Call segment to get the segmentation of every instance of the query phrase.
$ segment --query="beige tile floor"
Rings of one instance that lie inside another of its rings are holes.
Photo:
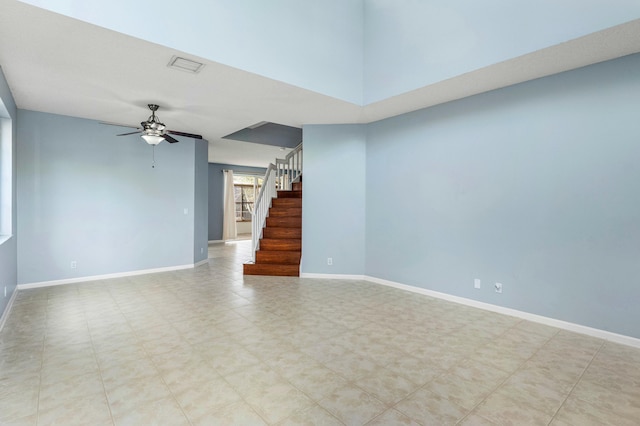
[[[211,246],[209,264],[198,269],[20,291],[6,326],[0,334],[0,424],[5,425],[360,425],[640,425],[640,350],[367,282],[241,276],[241,264],[248,256],[248,242]]]

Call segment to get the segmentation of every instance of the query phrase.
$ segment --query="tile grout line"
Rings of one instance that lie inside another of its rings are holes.
[[[551,340],[559,334],[560,330],[559,329],[541,345],[538,348],[534,353],[521,363],[517,369],[510,374],[492,390],[477,404],[461,419],[455,424],[458,425],[467,418],[483,403],[511,378],[518,372],[522,369],[522,366],[532,359],[543,347],[547,345],[550,340]],[[528,321],[523,319],[514,324],[513,326],[508,328],[505,332],[496,337],[501,337],[505,335],[508,331],[513,329],[517,326]],[[496,423],[489,419],[487,419],[493,423]],[[533,408],[537,410],[536,406],[531,408]]]
[[[242,402],[251,408],[251,410],[267,424],[269,424],[251,404],[245,400],[244,396],[230,383],[225,378],[218,370],[205,359],[203,357],[203,362],[207,364],[216,374],[240,396]],[[177,399],[170,387],[166,382],[162,374],[159,374],[163,382],[168,389],[176,403],[180,408],[190,425],[194,424],[184,411],[184,409]],[[160,371],[157,366],[151,355],[143,345],[143,349],[148,356],[150,360],[156,368],[156,370]],[[197,354],[197,351],[189,341],[185,340],[185,341],[190,347],[193,352]],[[231,402],[216,408],[218,409],[227,407],[232,405],[236,402]],[[174,328],[179,334],[183,334],[180,331]],[[201,320],[199,312],[197,318]],[[134,333],[137,334],[134,328]]]
[[[294,384],[287,378],[283,376],[279,372],[275,370],[261,358],[258,356],[256,356],[260,363],[266,366],[270,370],[274,372],[279,378],[283,380],[295,389],[300,392],[308,398],[313,404],[309,409],[317,406],[325,411],[332,417],[345,426],[345,423],[328,410],[319,404],[319,400],[317,400]],[[372,422],[371,421],[384,413],[389,408],[388,405],[380,401],[368,392],[356,385],[353,381],[349,380],[343,376],[339,373],[333,370],[323,363],[312,357],[316,361],[325,368],[333,372],[345,380],[345,383],[350,384],[356,387],[377,401],[378,401],[386,407],[385,411],[376,416],[371,419],[367,420],[367,423]],[[331,336],[330,338],[325,338],[317,343],[326,342],[338,336],[348,333],[348,331],[345,331],[335,336]],[[296,413],[295,411],[288,416],[282,419],[274,424],[278,424],[288,419]],[[232,385],[228,382],[232,388],[234,388],[243,399],[242,394]],[[253,407],[252,405],[245,401],[249,406]],[[253,323],[253,324],[259,328],[258,324]],[[239,341],[238,344],[243,345]],[[301,409],[296,412],[302,411]],[[320,317],[324,319],[321,315]]]
[[[161,379],[167,388],[172,398],[176,404],[180,409],[184,417],[191,426],[193,423],[178,400],[174,392],[166,381],[165,378],[159,369],[151,354],[147,350],[143,344],[143,349],[158,372]],[[182,335],[179,330],[177,330],[170,322],[169,326],[179,334]],[[189,346],[192,351],[194,350],[193,345],[186,340],[185,341]],[[164,316],[160,313],[157,313],[162,317]],[[134,329],[134,333],[138,336],[138,335]],[[156,311],[155,306],[153,311]]]
[[[223,380],[238,394],[242,402],[248,406],[256,415],[268,425],[270,424],[260,413],[254,406],[247,401],[242,393],[231,383],[221,374],[219,373],[217,369],[209,364],[210,366],[221,378]],[[272,369],[267,365],[262,360],[258,358],[259,364],[263,364],[270,369]],[[218,408],[222,408],[230,406],[237,402],[232,402]],[[230,373],[227,375],[235,374],[239,373],[242,369],[239,369]],[[281,421],[286,419],[282,419]]]
[[[42,339],[42,349],[40,359],[40,369],[38,391],[38,397],[36,407],[36,425],[38,425],[40,421],[40,398],[42,390],[42,379],[44,362],[45,350],[45,345],[47,333],[48,314],[47,310],[48,304],[48,297],[47,299],[47,305],[45,305],[45,316],[47,323],[45,323],[45,330]]]
[[[428,385],[436,380],[441,377],[443,377],[455,366],[463,360],[460,360],[453,364],[453,365],[446,369],[438,367],[437,368],[442,371],[441,373],[436,375],[428,381],[417,387],[418,388],[408,394],[403,398],[394,404],[390,406],[390,409],[393,409],[399,412],[417,422],[419,421],[413,418],[407,413],[406,413],[396,406],[402,402],[414,395],[419,391],[423,389]],[[446,335],[450,335],[451,331],[446,334]],[[408,352],[407,355],[412,356]],[[426,390],[428,392],[432,392],[427,389]],[[466,360],[467,358],[462,359]],[[465,414],[465,418],[467,417]]]
[[[89,325],[89,321],[85,310],[84,314],[87,325],[87,328],[91,342],[92,351],[96,364],[98,368],[98,373],[100,376],[102,386],[106,404],[109,411],[110,416],[112,424],[115,426],[116,424],[111,407],[107,393],[102,370],[100,363],[98,359],[96,349],[94,343],[94,338],[93,334]]]
[[[483,399],[467,412],[468,413],[455,424],[458,425],[467,418],[484,402],[498,389],[512,377],[520,368],[527,361],[523,361],[517,369],[510,374],[489,392]],[[519,320],[511,326],[507,328],[500,334],[496,336],[490,340],[494,340],[502,337],[512,330],[517,326],[526,320]],[[527,360],[531,359],[539,350],[540,348],[534,354],[530,356]],[[468,357],[462,360],[473,359]],[[485,344],[481,346],[485,346],[491,342]],[[459,363],[453,364],[458,365]],[[494,422],[490,420],[493,424]]]
[[[379,302],[381,295],[367,286],[330,285],[330,281],[285,281],[263,280],[242,282],[231,268],[221,275],[206,265],[198,273],[159,275],[159,280],[132,280],[129,288],[125,282],[109,282],[113,306],[90,303],[98,294],[90,291],[82,294],[87,304],[84,308],[85,319],[75,323],[75,330],[81,330],[89,323],[95,327],[89,336],[94,360],[101,359],[105,368],[98,366],[103,390],[106,394],[106,380],[124,384],[129,373],[121,374],[115,369],[112,375],[107,367],[111,364],[125,366],[137,376],[145,376],[153,368],[156,373],[161,373],[157,366],[164,368],[155,388],[166,386],[175,401],[179,395],[186,408],[192,407],[191,393],[200,395],[197,400],[201,410],[192,422],[187,416],[187,424],[195,424],[206,415],[220,416],[219,409],[210,407],[222,401],[212,398],[195,384],[205,380],[212,386],[217,377],[233,389],[228,379],[247,392],[233,397],[234,403],[223,403],[222,407],[246,405],[246,413],[257,420],[279,416],[270,412],[261,392],[251,392],[254,374],[226,375],[222,377],[213,366],[218,365],[223,372],[232,366],[216,356],[233,359],[242,355],[231,351],[231,346],[220,353],[216,337],[229,338],[275,372],[283,371],[286,376],[278,374],[274,384],[284,380],[309,398],[286,378],[293,380],[320,400],[328,398],[341,417],[345,411],[355,409],[327,391],[335,381],[326,379],[327,386],[312,388],[316,383],[310,374],[297,375],[297,371],[306,366],[302,359],[286,357],[272,364],[273,356],[285,351],[266,335],[273,334],[274,338],[293,345],[297,350],[321,342],[331,344],[317,353],[326,363],[317,361],[329,370],[342,371],[349,377],[361,376],[348,371],[338,358],[339,348],[328,347],[340,343],[360,357],[368,358],[383,368],[393,363],[392,369],[397,371],[389,379],[417,372],[415,382],[426,381],[406,396],[403,389],[412,390],[404,382],[384,381],[376,385],[360,379],[348,380],[338,372],[348,383],[377,400],[374,394],[380,394],[389,404],[382,402],[384,410],[361,424],[407,415],[396,407],[404,401],[403,408],[417,418],[416,422],[422,425],[430,415],[441,415],[441,421],[448,418],[445,407],[415,409],[405,403],[419,404],[430,397],[424,389],[447,398],[461,398],[460,403],[470,407],[469,400],[482,400],[465,412],[461,410],[459,424],[476,419],[493,425],[491,410],[477,407],[497,401],[499,410],[508,410],[510,405],[525,414],[531,408],[531,418],[537,418],[536,412],[547,413],[541,420],[554,413],[549,422],[558,421],[571,412],[570,407],[585,385],[597,385],[615,392],[618,387],[615,382],[610,386],[591,379],[607,372],[608,354],[615,354],[617,349],[601,339],[586,341],[564,334],[561,330],[535,327],[526,320],[504,321],[500,318],[486,317],[464,310],[453,310],[419,300],[398,296],[394,289],[388,308]],[[58,327],[64,327],[65,313],[58,308],[72,308],[73,301],[58,290],[48,293],[34,293],[38,303],[23,317],[34,319],[44,323],[44,328],[15,327],[15,339],[10,342],[16,346],[21,333],[25,342],[32,342],[27,349],[33,354],[40,348],[41,357],[21,370],[41,371],[28,386],[31,393],[38,385],[38,394],[32,393],[37,415],[23,418],[40,424],[49,418],[49,387],[42,384],[67,379],[65,372],[56,373],[51,380],[43,374],[45,364],[50,372],[57,372],[56,344],[63,349],[82,337],[73,338],[73,330],[59,332]],[[312,418],[312,414],[325,409],[312,398],[309,404],[291,404],[292,398],[285,399],[274,394],[272,402],[278,407],[286,403],[288,413],[280,422]],[[183,355],[169,331],[170,327],[186,331],[182,338],[189,345]],[[134,350],[133,341],[142,347],[135,354],[109,355],[111,349],[120,345]],[[198,322],[190,325],[186,319],[213,318],[220,331],[207,330],[208,324]],[[79,407],[71,401],[65,406],[55,403],[56,414]],[[127,362],[132,356],[145,361],[144,372]],[[516,393],[521,384],[525,387],[533,386],[530,399]],[[609,420],[617,413],[604,406],[597,410]],[[248,360],[233,362],[234,371],[242,371]],[[292,330],[290,334],[274,332],[274,328],[280,325]],[[370,372],[362,376],[378,375],[374,370],[364,366],[356,369]],[[366,419],[377,410],[370,409],[357,414]],[[224,409],[225,414],[238,416],[241,410]],[[156,395],[141,391],[139,401]],[[106,396],[111,422],[115,424],[112,408]],[[161,419],[160,405],[156,403],[158,410],[149,414]],[[468,386],[455,385],[459,377],[468,382]],[[126,332],[117,343],[110,336]],[[344,325],[343,316],[352,320],[353,327]],[[140,335],[149,340],[150,344],[143,348]],[[142,380],[140,386],[147,388],[154,383]],[[180,388],[190,389],[186,400]],[[589,401],[590,395],[582,394],[580,401]],[[328,326],[321,322],[327,319],[336,323]],[[322,309],[323,304],[334,305],[333,309]],[[623,377],[625,367],[615,368]],[[180,309],[192,312],[180,317]],[[486,320],[482,326],[472,325],[480,320]],[[52,312],[42,321],[41,313]],[[244,395],[257,405],[247,404]],[[334,414],[326,410],[327,417],[335,418]],[[123,396],[133,404],[132,398],[119,392]],[[39,304],[41,295],[45,297],[43,305]],[[206,362],[198,367],[200,357]],[[202,339],[212,343],[200,345]],[[343,424],[343,420],[335,419],[336,424]],[[227,264],[236,260],[224,258]],[[421,390],[423,398],[414,395]],[[260,338],[260,330],[267,334]],[[169,382],[174,383],[174,388],[168,387]],[[185,409],[178,403],[185,417]],[[115,312],[120,312],[120,318],[116,318]],[[100,415],[107,416],[103,408]],[[416,359],[406,359],[414,354]],[[68,374],[74,375],[73,367]],[[212,314],[209,307],[216,308]],[[218,316],[218,307],[223,310]],[[445,367],[436,369],[436,364]],[[336,385],[340,390],[341,380]],[[205,300],[211,296],[216,300]],[[394,338],[397,333],[405,334]],[[152,353],[159,354],[152,359]]]
[[[448,368],[437,368],[443,372],[435,376],[430,380],[423,384],[400,400],[392,404],[387,404],[383,402],[371,395],[365,390],[361,388],[352,380],[342,377],[349,383],[357,387],[386,406],[386,410],[367,422],[368,423],[381,416],[388,410],[394,410],[417,422],[419,420],[414,419],[396,406],[410,397],[437,379],[444,376],[455,366],[470,358],[466,357],[458,361]],[[521,320],[506,329],[500,334],[493,338],[497,338],[505,334],[525,320]],[[449,335],[464,328],[464,324],[447,332],[445,335]],[[380,324],[375,321],[369,321],[369,324],[373,324],[377,326],[385,326],[384,324]],[[469,415],[475,408],[474,407],[461,421]],[[412,355],[404,351],[402,351],[410,357]],[[350,331],[357,330],[365,326],[362,326]],[[479,347],[484,345],[479,345],[473,348],[476,349]],[[381,367],[385,368],[387,364]],[[331,368],[325,365],[326,368]],[[392,330],[398,331],[396,330],[392,328]],[[380,306],[381,304],[375,305]]]
[[[89,322],[87,319],[87,328],[89,331],[89,337],[91,340],[91,351],[98,367],[98,373],[100,376],[100,382],[102,385],[102,390],[104,394],[104,399],[107,404],[107,408],[109,411],[109,415],[111,418],[111,423],[116,424],[116,422],[113,416],[113,411],[111,411],[111,405],[109,402],[109,398],[107,395],[107,389],[104,383],[104,377],[102,374],[102,367],[100,367],[100,363],[96,354],[96,349],[93,342],[93,335],[89,326]]]
[[[181,404],[180,404],[171,388],[167,383],[165,379],[153,358],[153,354],[150,353],[144,346],[144,344],[141,344],[142,349],[145,353],[157,372],[162,382],[166,387],[173,400],[179,408],[182,413],[184,417],[190,425],[193,425],[192,421],[187,415],[184,410]],[[138,330],[132,326],[129,320],[125,314],[121,310],[121,312],[127,323],[132,330],[137,339],[140,340],[140,336]],[[153,311],[161,317],[164,317],[159,313],[158,313],[152,303],[148,303],[148,306],[151,306]],[[149,302],[147,298],[144,294],[140,295]],[[170,327],[177,331],[170,323]],[[192,346],[188,341],[189,346]],[[118,304],[120,310],[120,305]],[[179,335],[181,333],[178,331]]]
[[[583,370],[579,377],[576,381],[558,409],[556,411],[550,420],[549,424],[551,424],[564,405],[580,382],[582,378],[597,356],[605,345],[607,341],[603,340],[600,345],[597,351],[596,351],[587,365]]]
[[[46,343],[47,337],[49,333],[49,303],[51,299],[47,293],[45,309],[45,317],[46,321],[45,326],[45,331],[43,336],[41,357],[40,376],[38,391],[38,398],[36,412],[36,425],[39,425],[40,421],[40,399],[42,392],[43,373],[44,365]]]

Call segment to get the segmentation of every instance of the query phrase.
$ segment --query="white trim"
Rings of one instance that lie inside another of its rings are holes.
[[[391,281],[365,275],[350,275],[328,274],[304,273],[299,276],[305,278],[330,279],[343,279],[362,280],[440,299],[485,310],[526,320],[586,335],[633,347],[640,348],[640,339],[582,325],[517,310],[461,297]]]
[[[208,264],[208,259],[209,258],[205,259],[194,264],[193,267],[195,268],[201,266],[205,264]]]
[[[18,291],[18,288],[16,287],[13,292],[11,297],[8,302],[2,315],[0,318],[0,330],[1,332],[9,316],[10,312]]]
[[[209,239],[208,244],[213,244],[222,243],[226,242],[223,240],[210,240]]]
[[[515,317],[534,322],[594,337],[629,346],[640,348],[640,339],[582,325],[568,322],[513,309],[456,296],[408,285],[369,276],[365,276],[364,279],[371,282],[412,292],[429,296],[477,308]]]
[[[198,264],[189,264],[183,265],[143,270],[131,271],[120,273],[80,277],[76,278],[47,281],[23,284],[18,284],[17,289],[20,290],[69,284],[82,282],[125,277],[156,273],[173,271],[193,268]]]
[[[326,279],[333,279],[338,280],[336,279],[357,280],[364,280],[367,278],[363,275],[355,275],[335,274],[331,274],[309,273],[301,273],[300,278]]]

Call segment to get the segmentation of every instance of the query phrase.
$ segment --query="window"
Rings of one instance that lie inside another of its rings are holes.
[[[236,184],[234,186],[234,193],[236,206],[235,210],[236,216],[236,221],[250,221],[255,199],[254,185]]]
[[[239,222],[251,221],[251,215],[253,211],[255,199],[257,198],[263,181],[262,177],[247,175],[234,175],[234,193],[235,205],[236,221]]]

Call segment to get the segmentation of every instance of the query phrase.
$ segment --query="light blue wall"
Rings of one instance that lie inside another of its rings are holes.
[[[8,121],[11,121],[11,139],[9,142],[11,146],[11,157],[9,163],[11,166],[10,177],[12,182],[10,186],[11,193],[8,198],[11,203],[11,211],[12,215],[11,228],[11,237],[0,243],[0,317],[1,317],[17,285],[17,229],[16,225],[17,221],[16,200],[16,166],[17,114],[16,105],[1,68],[0,69],[0,119],[4,119],[3,126],[9,125]],[[7,287],[7,297],[4,296],[4,288]]]
[[[208,258],[208,141],[204,140],[194,140],[195,156],[194,181],[195,182],[194,213],[194,264]]]
[[[303,127],[303,214],[302,253],[301,272],[306,273],[345,274],[363,275],[365,262],[365,208],[366,150],[365,125],[308,125]],[[333,266],[326,265],[329,257],[333,259]]]
[[[24,2],[142,39],[311,90],[358,104],[362,104],[363,29],[362,12],[362,0],[269,0],[164,1],[144,1],[112,0],[108,2],[88,2],[81,0],[29,0]]]
[[[264,176],[267,168],[261,168],[242,166],[214,163],[208,164],[208,229],[208,241],[218,241],[222,240],[223,229],[224,195],[224,185],[223,170],[231,170],[235,173],[240,173],[255,174]]]
[[[161,45],[360,105],[368,104],[477,69],[635,19],[640,18],[640,3],[635,0],[540,0],[533,2],[511,1],[441,0],[231,0],[170,2],[113,0],[106,2],[89,2],[81,0],[22,0],[27,3]]]
[[[29,283],[192,264],[194,260],[195,148],[193,139],[183,138],[176,144],[162,143],[155,148],[156,167],[152,168],[152,148],[138,136],[116,137],[117,130],[90,120],[19,110],[18,115],[18,233],[18,283]],[[70,269],[70,261],[77,261],[77,269]]]
[[[378,122],[368,126],[366,199],[367,225],[366,275],[468,298],[640,338],[640,284],[640,121],[638,117],[640,93],[640,55],[634,55]],[[315,222],[306,222],[305,232],[325,224],[317,217]],[[500,296],[491,289],[494,282],[502,282],[505,290]],[[484,286],[479,290],[473,289],[473,278],[480,278]],[[317,180],[327,175],[315,170]],[[328,155],[317,162],[329,162]],[[336,236],[333,244],[343,243]]]
[[[480,68],[560,43],[640,17],[640,2],[633,0],[540,0],[531,2],[515,1],[439,0],[422,1],[415,0],[364,0],[364,103],[367,104],[447,79]]]

